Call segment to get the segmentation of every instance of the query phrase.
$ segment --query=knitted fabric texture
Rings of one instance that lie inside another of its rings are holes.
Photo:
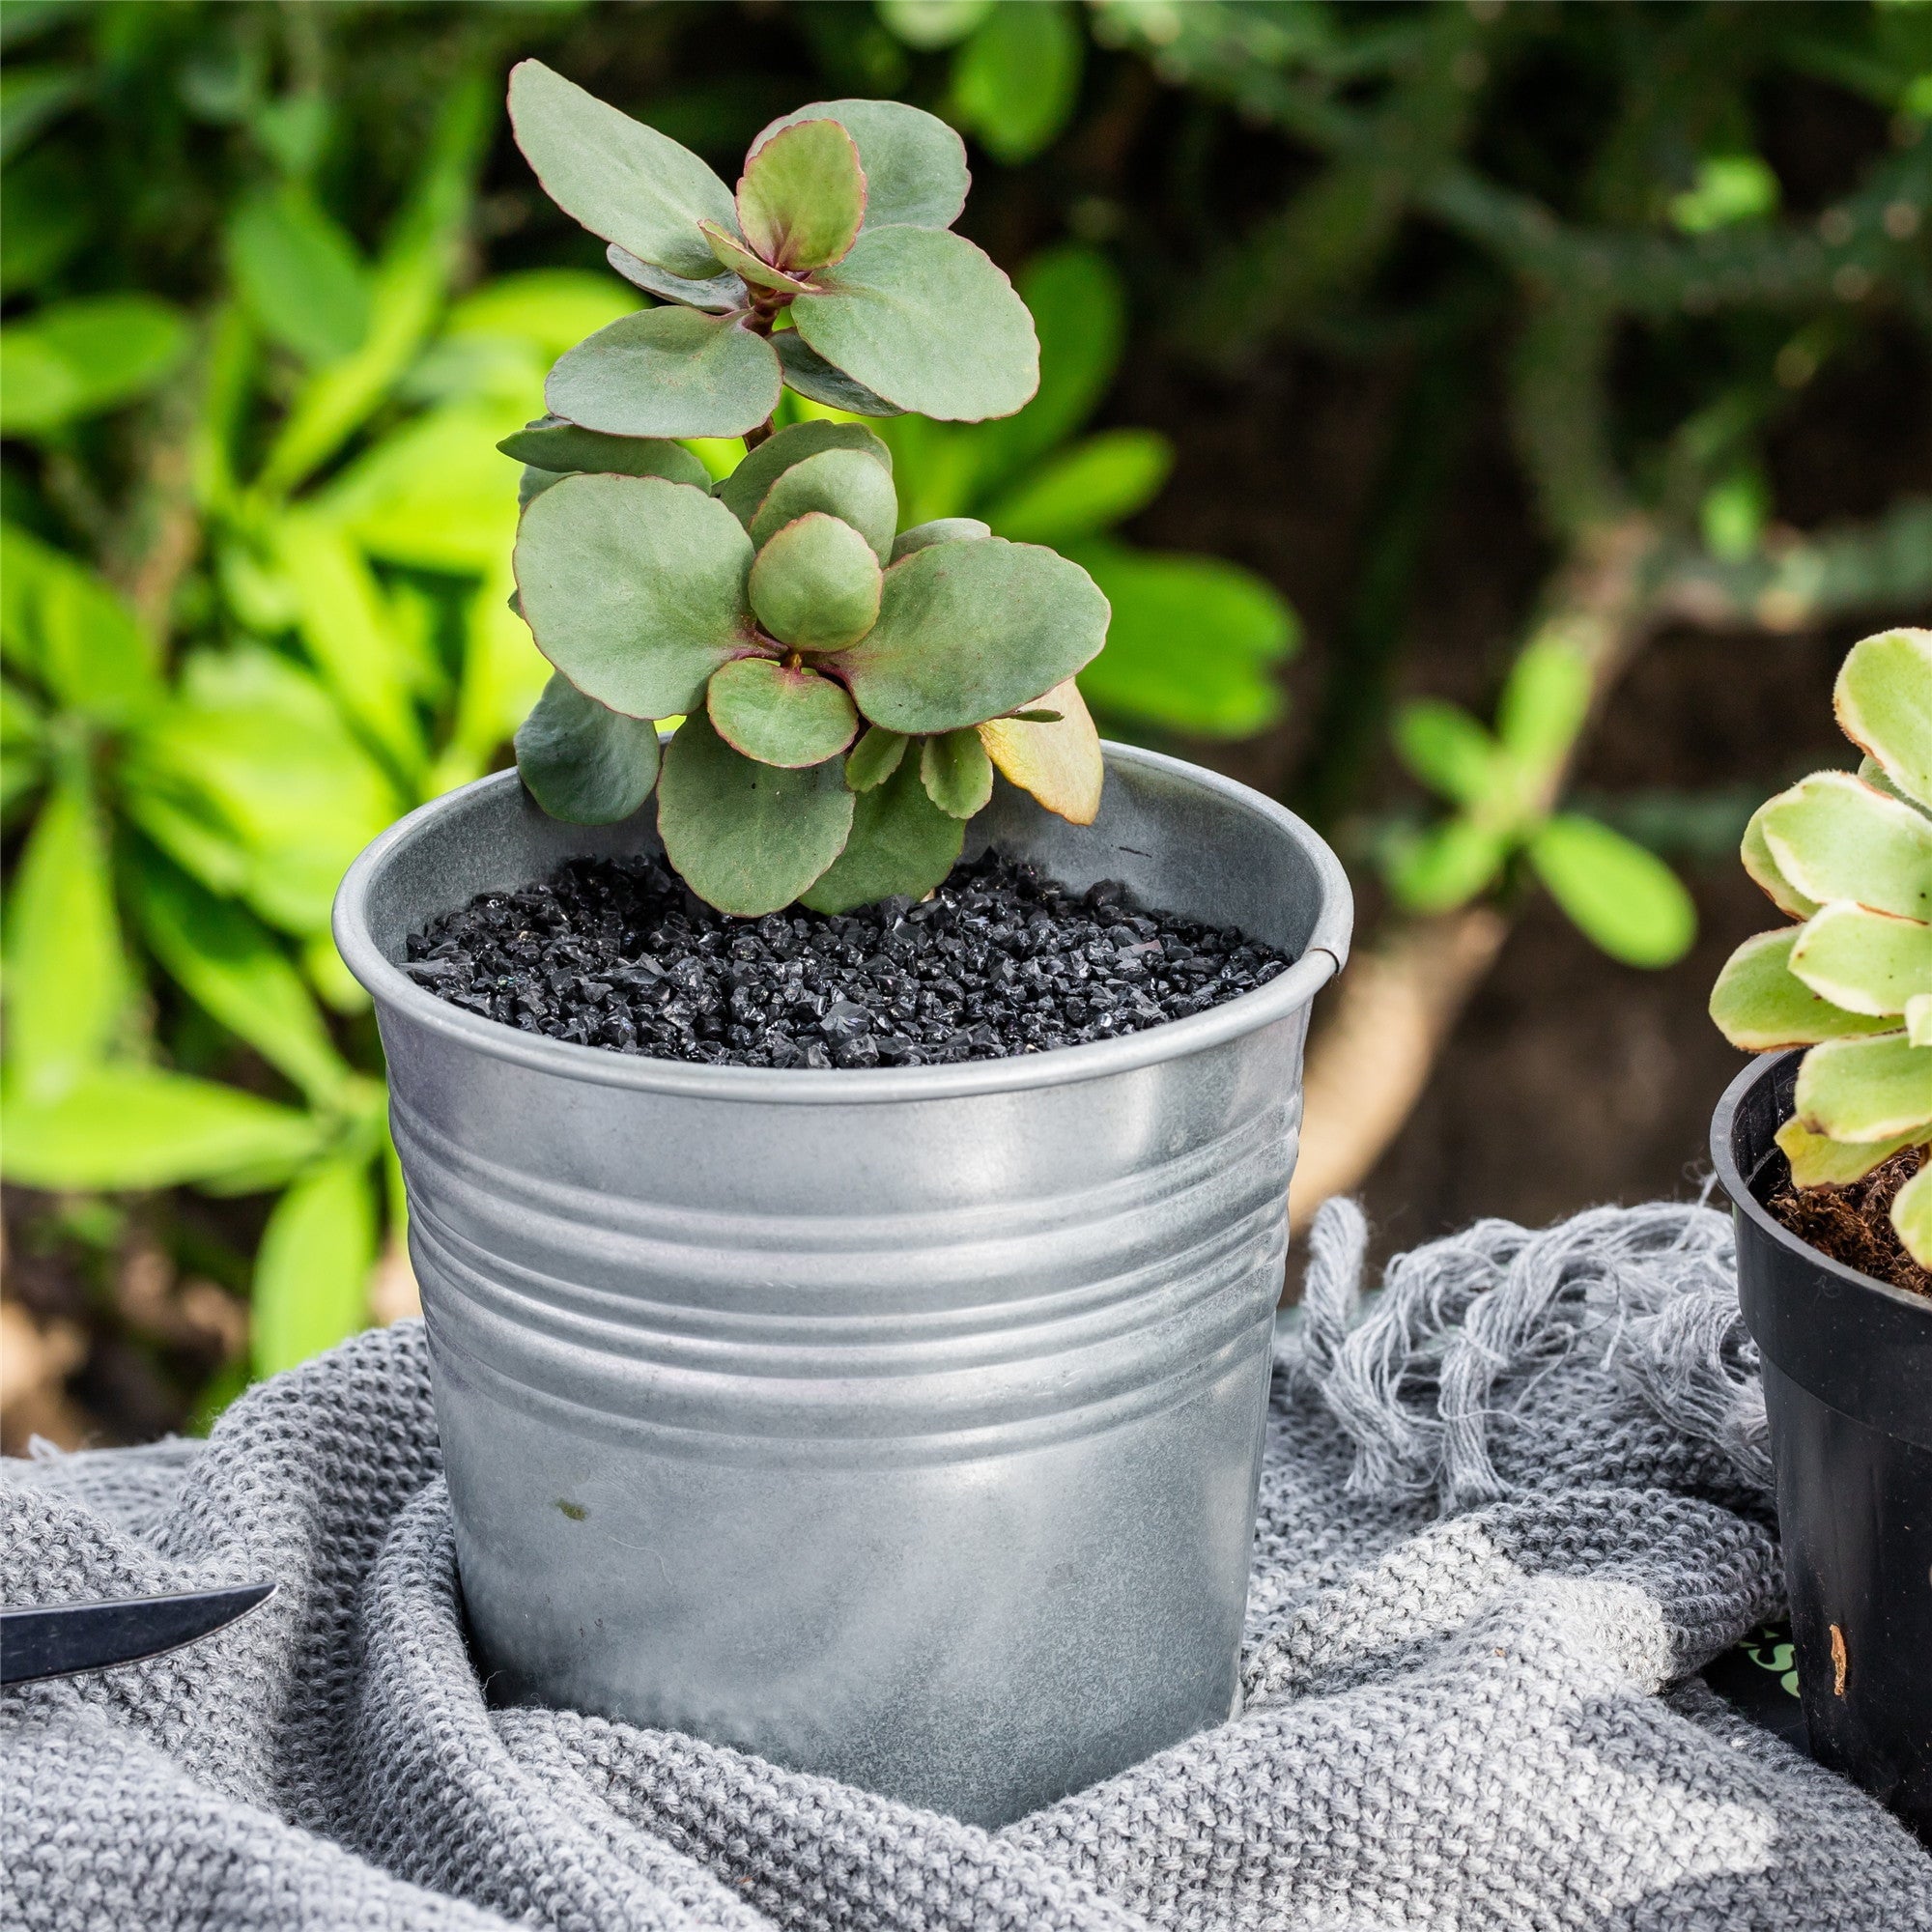
[[[1737,1316],[1729,1220],[1698,1207],[1593,1211],[1539,1234],[1493,1220],[1399,1258],[1363,1309],[1361,1216],[1336,1204],[1314,1230],[1304,1316],[1277,1359],[1238,1718],[994,1833],[689,1738],[560,1711],[493,1708],[469,1661],[420,1324],[368,1333],[236,1403],[205,1446],[53,1456],[5,1464],[4,1600],[44,1604],[278,1578],[272,1602],[218,1636],[143,1665],[8,1690],[1,1708],[7,1832],[0,1921],[24,1928],[1932,1928],[1932,1861],[1870,1800],[1729,1712],[1692,1673],[1778,1605],[1780,1590],[1756,1360]]]

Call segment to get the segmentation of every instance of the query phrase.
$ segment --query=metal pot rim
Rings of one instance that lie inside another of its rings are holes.
[[[1805,1242],[1767,1211],[1739,1166],[1734,1151],[1735,1119],[1747,1094],[1763,1080],[1773,1078],[1784,1064],[1806,1051],[1804,1047],[1776,1049],[1758,1055],[1728,1084],[1714,1112],[1709,1148],[1719,1182],[1737,1208],[1762,1234],[1822,1273],[1878,1295],[1932,1321],[1932,1301],[1863,1273]]]
[[[370,843],[350,867],[335,896],[334,940],[351,972],[370,993],[423,1026],[491,1057],[550,1074],[621,1089],[764,1104],[886,1103],[1033,1090],[1101,1078],[1205,1050],[1267,1026],[1302,1008],[1347,960],[1353,900],[1345,872],[1326,845],[1299,816],[1248,786],[1178,758],[1107,740],[1103,749],[1110,763],[1139,764],[1187,781],[1264,819],[1301,849],[1321,878],[1321,913],[1299,960],[1268,983],[1205,1011],[1120,1037],[1012,1058],[937,1066],[818,1070],[713,1065],[628,1055],[533,1035],[451,1006],[418,985],[385,957],[369,931],[366,908],[377,878],[397,848],[423,835],[457,800],[489,789],[510,791],[520,783],[514,769],[488,776],[416,808]]]

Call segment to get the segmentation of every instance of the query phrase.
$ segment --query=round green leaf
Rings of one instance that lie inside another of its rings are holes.
[[[899,408],[945,420],[977,420],[1012,414],[1034,395],[1038,380],[1038,347],[1031,317],[1004,272],[977,246],[949,231],[914,227],[867,228],[846,257],[820,277],[826,293],[797,298],[792,306],[793,326],[810,347],[840,370]]]
[[[882,418],[900,415],[906,412],[835,367],[808,345],[793,327],[777,330],[770,339],[780,359],[786,384],[798,393],[823,405],[851,413]]]
[[[873,724],[867,729],[846,760],[845,775],[848,785],[856,792],[863,793],[873,789],[898,769],[910,740],[904,735]]]
[[[751,605],[765,630],[781,642],[809,651],[840,651],[854,643],[870,629],[879,611],[882,576],[876,556],[862,534],[836,517],[815,510],[781,527],[759,551],[748,581]]]
[[[850,836],[838,859],[800,899],[812,910],[836,915],[896,894],[915,900],[923,898],[948,876],[962,851],[965,824],[935,807],[921,781],[918,760],[904,758],[892,775],[857,798]]]
[[[993,766],[976,728],[969,727],[928,737],[923,746],[920,766],[922,783],[934,804],[954,819],[970,819],[989,802],[993,783]]]
[[[790,296],[810,292],[816,285],[793,273],[766,263],[757,253],[720,224],[707,221],[701,225],[701,230],[715,257],[727,270],[749,283]]]
[[[1422,699],[1404,706],[1397,714],[1392,734],[1397,756],[1414,778],[1458,805],[1469,807],[1486,798],[1497,779],[1500,761],[1494,740],[1478,722],[1459,706],[1441,700]]]
[[[645,262],[679,275],[702,279],[715,274],[715,262],[696,224],[707,217],[731,227],[736,216],[731,192],[702,160],[668,137],[633,120],[533,59],[511,70],[508,106],[517,142],[551,199],[584,227]]]
[[[1842,898],[1912,919],[1932,919],[1932,819],[1842,772],[1816,772],[1764,805],[1757,815],[1767,848],[1779,873],[1799,892],[1817,903]]]
[[[1852,1012],[1821,996],[1791,971],[1791,953],[1801,935],[1799,928],[1789,928],[1757,935],[1744,942],[1727,960],[1713,989],[1708,1006],[1712,1018],[1728,1041],[1744,1050],[1757,1052],[1892,1030],[1896,1021]]]
[[[1932,1267],[1932,1164],[1928,1164],[1907,1180],[1894,1198],[1890,1212],[1891,1224],[1905,1248],[1921,1267]]]
[[[776,478],[751,522],[750,532],[754,545],[763,546],[780,530],[810,512],[822,512],[860,531],[881,565],[890,557],[897,517],[897,498],[889,472],[860,449],[827,449],[790,467]]]
[[[847,99],[810,104],[770,124],[758,136],[756,148],[785,128],[811,120],[835,120],[844,127],[856,144],[867,185],[865,224],[867,229],[902,225],[947,230],[963,209],[970,181],[964,143],[952,128],[933,115],[896,100]]]
[[[895,730],[922,734],[978,724],[1034,700],[1092,661],[1105,640],[1109,613],[1106,600],[1082,569],[1045,550],[991,537],[980,541],[933,545],[893,565],[885,574],[879,619],[870,632],[840,660],[840,668],[865,717]]]
[[[784,270],[810,270],[835,263],[848,251],[859,233],[867,209],[867,184],[856,144],[848,130],[834,119],[796,122],[761,139],[751,152],[735,197],[739,226],[745,238],[767,262]]]
[[[982,539],[992,534],[989,525],[967,516],[932,520],[900,532],[895,540],[892,552],[892,561],[896,562],[915,552],[936,544]]]
[[[1795,1115],[1810,1132],[1840,1142],[1866,1142],[1918,1133],[1932,1122],[1932,1048],[1913,1046],[1902,1032],[1870,1038],[1829,1041],[1809,1049],[1801,1065],[1794,1098]]]
[[[1813,992],[1853,1012],[1878,1017],[1900,1015],[1912,998],[1932,994],[1932,926],[1845,901],[1835,901],[1821,908],[1802,929],[1790,957],[1790,970]]]
[[[1881,764],[1894,784],[1917,802],[1932,807],[1932,631],[1902,628],[1871,636],[1855,644],[1840,668],[1834,690],[1834,711],[1845,734]]]
[[[792,668],[764,658],[741,658],[720,668],[707,687],[706,709],[719,734],[735,750],[763,764],[801,770],[839,755],[852,741],[859,721],[849,696],[840,685],[810,668]]]
[[[668,439],[605,435],[558,418],[543,418],[500,440],[496,447],[506,456],[538,469],[563,473],[596,472],[657,477],[708,491],[710,478],[702,463],[680,444]]]
[[[1695,937],[1697,916],[1689,895],[1674,873],[1654,854],[1596,820],[1574,814],[1558,814],[1542,825],[1526,847],[1537,873],[1572,922],[1602,951],[1626,964],[1652,969],[1669,965],[1686,953]]]
[[[631,438],[729,437],[743,434],[763,423],[776,408],[782,387],[778,360],[768,342],[729,317],[712,317],[685,307],[661,307],[628,314],[587,338],[555,363],[545,384],[546,405],[552,412],[584,428]]]
[[[718,313],[731,312],[745,307],[750,297],[743,281],[736,273],[728,271],[696,278],[676,275],[643,261],[613,242],[606,250],[608,265],[628,282],[660,300]]]
[[[747,759],[722,740],[703,712],[696,712],[683,723],[667,751],[660,785],[659,827],[668,861],[695,893],[721,911],[742,917],[759,917],[791,903],[838,859],[851,830],[854,802],[837,759],[796,772]]]
[[[1915,1136],[1908,1134],[1872,1142],[1843,1143],[1811,1133],[1795,1118],[1783,1122],[1774,1140],[1790,1164],[1792,1181],[1797,1187],[1846,1186],[1860,1179],[1881,1163],[1913,1143]]]
[[[582,694],[631,718],[647,719],[683,713],[696,704],[710,674],[753,640],[744,593],[753,553],[748,536],[722,504],[696,490],[660,479],[591,474],[567,477],[531,502],[522,518],[513,558],[522,610],[541,651]]]
[[[1796,919],[1806,919],[1818,910],[1820,902],[1799,892],[1781,872],[1766,839],[1764,828],[1768,806],[1778,802],[1775,799],[1755,810],[1741,839],[1740,854],[1745,870],[1779,910]]]
[[[887,445],[864,425],[810,420],[782,428],[748,452],[729,475],[716,486],[716,495],[748,529],[766,493],[784,470],[826,449],[861,449],[892,474],[893,460]]]
[[[657,729],[653,720],[621,715],[583,696],[559,672],[552,675],[540,699],[514,736],[518,770],[526,788],[550,816],[572,823],[600,824],[624,820],[640,808],[656,783],[660,758]]]

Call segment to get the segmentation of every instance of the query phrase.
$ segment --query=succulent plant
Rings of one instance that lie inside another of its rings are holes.
[[[515,556],[516,605],[555,674],[517,736],[518,768],[536,802],[561,819],[607,823],[639,810],[655,786],[665,853],[694,892],[724,912],[755,917],[793,902],[834,912],[895,894],[920,897],[947,875],[999,771],[1052,810],[1084,824],[1097,811],[1102,768],[1097,736],[1073,679],[1106,639],[1108,602],[1082,569],[1043,547],[995,538],[981,522],[953,517],[900,530],[891,451],[863,422],[819,416],[772,430],[781,382],[846,415],[912,411],[964,419],[1018,409],[1037,382],[1033,321],[1001,271],[947,226],[961,207],[968,180],[958,137],[932,117],[895,101],[839,101],[798,110],[754,143],[735,201],[699,159],[530,61],[514,71],[510,101],[520,142],[559,205],[610,241],[612,264],[664,303],[607,327],[562,357],[546,385],[551,413],[498,445],[526,466]],[[675,438],[741,435],[747,454],[719,483]],[[683,719],[662,754],[656,720]]]
[[[957,421],[1008,415],[1023,406],[1037,385],[1037,346],[1030,315],[1001,270],[950,226],[963,209],[970,179],[961,138],[938,118],[895,100],[849,99],[808,105],[767,127],[751,147],[735,195],[699,157],[534,61],[521,62],[510,75],[509,107],[517,141],[552,200],[607,243],[611,267],[662,304],[603,327],[561,358],[548,380],[545,400],[555,414],[590,430],[630,437],[728,437],[755,433],[771,416],[783,384],[820,403],[865,416],[912,412]]]
[[[1732,1043],[1753,1051],[1805,1045],[1791,1117],[1776,1135],[1798,1187],[1850,1184],[1903,1149],[1932,1144],[1932,631],[1898,629],[1865,638],[1850,651],[1835,681],[1834,709],[1840,726],[1865,755],[1857,772],[1817,771],[1761,806],[1747,825],[1741,855],[1750,876],[1796,924],[1759,935],[1742,944],[1723,969],[1711,995],[1712,1016]],[[1932,1267],[1932,1161],[1899,1189],[1891,1208],[1892,1225],[1915,1261]]]

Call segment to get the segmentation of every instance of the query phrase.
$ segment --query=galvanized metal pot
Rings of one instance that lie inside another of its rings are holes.
[[[1070,887],[1120,877],[1148,901],[1272,940],[1299,962],[1265,986],[1211,1010],[1117,1040],[985,1064],[869,1070],[769,1070],[668,1063],[535,1037],[440,1003],[398,970],[408,934],[481,891],[531,883],[566,857],[650,849],[652,807],[619,827],[577,828],[545,817],[507,772],[440,799],[401,822],[357,859],[335,908],[339,948],[377,1004],[389,1067],[466,1604],[493,1691],[688,1731],[988,1825],[1008,1821],[1227,1717],[1234,1697],[1310,1000],[1347,955],[1351,896],[1334,855],[1293,814],[1238,784],[1152,753],[1112,746],[1099,822],[1073,828],[1002,784],[968,843],[1028,857]]]

